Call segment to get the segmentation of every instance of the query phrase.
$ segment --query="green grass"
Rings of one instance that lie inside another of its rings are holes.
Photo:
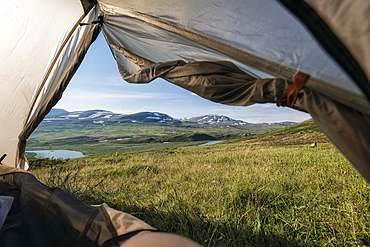
[[[104,202],[115,209],[130,213],[159,229],[188,237],[205,246],[370,246],[370,186],[332,144],[318,131],[313,123],[309,121],[300,126],[284,128],[278,134],[270,133],[244,140],[201,147],[182,147],[122,153],[84,158],[66,161],[44,161],[39,159],[31,160],[31,164],[37,164],[32,171],[40,180],[50,186],[60,187],[88,204],[99,204]],[[318,142],[318,147],[310,147],[310,142]]]

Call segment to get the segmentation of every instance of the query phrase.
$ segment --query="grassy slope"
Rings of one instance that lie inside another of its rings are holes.
[[[239,141],[225,143],[202,147],[184,147],[136,152],[83,158],[66,162],[62,166],[54,165],[51,169],[45,168],[34,169],[33,173],[42,181],[51,186],[59,186],[78,198],[89,204],[97,204],[105,202],[112,207],[132,214],[157,228],[186,236],[206,246],[339,246],[370,245],[370,199],[369,186],[332,144],[324,137],[312,121]],[[318,142],[318,147],[309,147],[311,142]]]
[[[245,139],[252,143],[262,143],[276,146],[277,145],[300,145],[311,144],[315,142],[318,143],[328,143],[329,141],[327,137],[321,132],[320,128],[316,125],[312,119],[288,127],[274,130],[258,135],[251,136]]]

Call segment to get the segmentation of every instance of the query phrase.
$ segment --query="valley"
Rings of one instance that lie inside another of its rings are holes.
[[[118,114],[109,111],[99,110],[68,112],[61,109],[53,109],[46,117],[30,137],[27,144],[28,157],[32,157],[32,150],[72,150],[81,152],[85,155],[96,155],[166,148],[191,146],[195,146],[203,144],[209,141],[224,140],[229,140],[247,137],[294,124],[294,122],[266,123],[254,124],[232,119],[226,116],[220,116],[212,114],[203,116],[183,119],[176,119],[166,114],[155,112],[142,112],[128,115]]]

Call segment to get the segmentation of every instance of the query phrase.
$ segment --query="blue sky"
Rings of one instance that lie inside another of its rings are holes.
[[[253,123],[291,121],[300,122],[310,118],[310,115],[293,109],[278,107],[274,104],[256,104],[248,107],[234,106],[229,106],[211,102],[183,89],[169,83],[161,79],[158,79],[148,84],[141,84],[139,85],[126,83],[120,76],[114,59],[102,34],[100,34],[96,41],[91,46],[83,62],[64,93],[62,98],[55,107],[64,109],[68,111],[101,109],[119,113],[129,114],[144,111],[162,112],[176,118],[197,116],[209,114],[225,115],[235,119],[242,120]]]

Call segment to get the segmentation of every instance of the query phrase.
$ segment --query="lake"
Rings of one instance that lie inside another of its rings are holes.
[[[84,157],[87,155],[84,155],[80,152],[76,151],[64,150],[32,150],[30,151],[26,151],[26,155],[28,153],[36,153],[36,156],[33,157],[38,158],[42,158],[61,159],[70,159]]]
[[[219,140],[217,141],[210,141],[203,144],[197,145],[200,146],[204,146],[211,145],[223,142],[226,140]]]

